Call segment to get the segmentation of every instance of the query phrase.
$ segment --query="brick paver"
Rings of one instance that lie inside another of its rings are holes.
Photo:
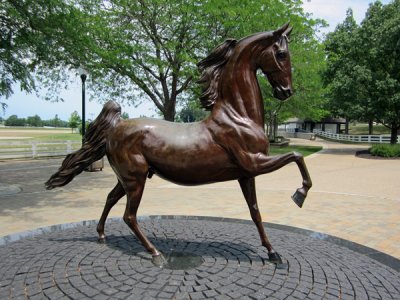
[[[153,265],[148,254],[122,221],[114,220],[108,222],[106,229],[108,236],[106,244],[98,244],[94,222],[77,226],[55,227],[50,231],[0,246],[0,299],[27,299],[254,299],[331,299],[400,299],[400,273],[369,257],[320,237],[292,231],[284,227],[266,228],[277,251],[281,254],[284,264],[278,267],[268,262],[268,257],[260,243],[256,228],[251,222],[222,219],[179,217],[140,218],[140,223],[152,241],[166,255],[173,253],[189,253],[202,259],[196,266],[182,270],[159,268]]]

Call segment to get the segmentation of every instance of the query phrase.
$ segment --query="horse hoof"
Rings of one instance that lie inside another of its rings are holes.
[[[282,265],[282,260],[280,256],[277,252],[272,252],[268,253],[269,260],[270,262],[275,264],[278,265]]]
[[[167,261],[161,253],[160,253],[156,255],[153,255],[152,258],[152,263],[156,266],[160,268],[162,268],[167,262]]]
[[[297,190],[294,194],[293,193],[292,199],[300,208],[302,207],[305,200],[306,196]]]
[[[106,239],[105,235],[102,235],[98,237],[98,243],[102,244],[106,243]]]

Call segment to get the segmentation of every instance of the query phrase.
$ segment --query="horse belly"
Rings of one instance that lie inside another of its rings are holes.
[[[173,156],[167,154],[160,159],[152,159],[149,157],[148,162],[157,175],[169,181],[183,185],[197,185],[232,180],[240,178],[240,169],[229,159],[224,150],[218,146],[213,146],[204,151],[182,151],[182,153],[175,152]]]

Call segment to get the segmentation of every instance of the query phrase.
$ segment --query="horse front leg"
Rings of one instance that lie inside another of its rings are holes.
[[[240,160],[242,167],[249,172],[253,176],[269,173],[277,170],[290,163],[295,162],[299,169],[303,180],[301,188],[298,188],[292,197],[293,201],[301,208],[310,188],[312,187],[312,181],[304,161],[303,155],[297,152],[292,152],[286,154],[275,156],[268,156],[263,153],[252,154],[246,153],[242,154]]]
[[[305,163],[304,158],[302,154],[297,152],[291,152],[286,154],[275,156],[267,157],[269,156],[259,155],[258,163],[261,173],[269,173],[281,168],[292,162],[296,163],[300,171],[303,180],[301,188],[298,188],[292,197],[293,201],[301,208],[307,195],[309,190],[312,186],[312,181]]]
[[[255,178],[247,178],[243,179],[239,179],[239,183],[242,191],[245,198],[250,211],[251,217],[257,228],[259,233],[262,245],[267,248],[268,252],[268,256],[270,261],[277,264],[281,264],[282,260],[277,252],[275,252],[266,234],[262,223],[262,219],[259,210],[257,202],[255,184]]]

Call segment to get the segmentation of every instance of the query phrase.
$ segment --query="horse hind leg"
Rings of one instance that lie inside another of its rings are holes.
[[[239,183],[248,206],[250,211],[251,217],[257,228],[259,233],[262,245],[267,248],[268,253],[269,261],[276,264],[283,264],[279,254],[275,252],[266,234],[262,223],[262,219],[259,211],[257,202],[255,184],[255,178],[249,178],[247,179],[240,179]]]
[[[109,213],[114,205],[126,194],[124,189],[120,182],[118,181],[117,185],[113,188],[113,190],[109,193],[101,216],[99,222],[97,226],[97,231],[99,236],[99,240],[100,242],[104,242],[105,240],[105,236],[104,231],[105,223]]]
[[[152,260],[155,265],[161,266],[165,263],[165,259],[162,255],[144,234],[137,221],[137,211],[139,207],[143,193],[144,188],[147,174],[142,176],[138,176],[133,179],[126,181],[127,204],[123,219],[143,245],[152,255]]]

